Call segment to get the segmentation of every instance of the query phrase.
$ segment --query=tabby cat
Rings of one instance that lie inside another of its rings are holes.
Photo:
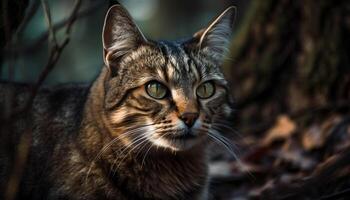
[[[231,102],[226,82],[220,68],[231,35],[235,12],[235,7],[229,7],[206,28],[199,31],[190,39],[175,42],[163,41],[156,42],[148,39],[143,35],[126,10],[120,4],[110,7],[105,19],[102,38],[105,64],[99,76],[90,86],[80,85],[70,85],[42,88],[35,98],[30,113],[5,127],[2,123],[1,132],[2,145],[0,156],[0,199],[4,199],[8,192],[9,181],[18,168],[15,164],[16,159],[3,152],[15,151],[22,134],[29,131],[31,135],[29,152],[16,194],[16,199],[72,199],[76,200],[113,199],[117,200],[144,199],[181,200],[208,199],[208,141],[220,138],[219,129],[232,114]],[[14,106],[25,104],[30,90],[26,85],[2,83],[0,87],[0,95],[10,90],[15,92]],[[4,105],[4,98],[0,98],[0,104]]]

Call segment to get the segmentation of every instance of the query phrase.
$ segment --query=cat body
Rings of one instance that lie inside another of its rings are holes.
[[[35,98],[29,121],[20,118],[11,133],[17,136],[11,137],[13,141],[3,140],[5,146],[17,146],[20,137],[26,130],[27,126],[31,129],[32,141],[27,163],[24,169],[22,180],[18,193],[18,199],[146,199],[191,199],[195,196],[200,196],[207,181],[206,157],[204,152],[205,148],[199,148],[195,151],[173,155],[158,149],[156,156],[149,154],[146,161],[141,156],[124,158],[117,154],[111,158],[106,158],[106,163],[96,163],[92,165],[92,158],[98,154],[103,145],[111,139],[106,129],[99,127],[103,120],[94,114],[101,112],[96,102],[92,102],[89,97],[89,90],[93,91],[94,96],[101,92],[99,86],[101,82],[97,81],[91,89],[88,85],[79,86],[65,85],[54,88],[42,89]],[[4,151],[0,151],[1,175],[2,175],[0,188],[4,189],[14,167],[10,165],[5,166],[5,155],[1,155]],[[25,85],[2,84],[2,87],[12,87],[16,92],[19,105],[25,103],[30,91]],[[123,164],[118,172],[112,172],[108,169],[119,159],[123,160]],[[6,194],[2,190],[1,194]]]
[[[0,193],[6,195],[14,173],[18,173],[20,182],[16,195],[17,199],[172,199],[197,199],[204,200],[208,198],[208,160],[207,156],[208,136],[215,137],[218,131],[214,128],[231,115],[231,102],[227,89],[227,84],[219,68],[221,64],[223,52],[231,31],[235,10],[231,7],[219,16],[209,27],[197,33],[189,40],[178,42],[158,42],[146,40],[125,9],[118,5],[111,8],[107,14],[103,33],[104,59],[105,65],[97,79],[90,85],[68,85],[40,89],[28,114],[7,125],[1,125],[0,174]],[[26,103],[30,90],[27,86],[5,83],[0,85],[0,95],[12,90],[15,95],[13,102],[15,107]],[[16,166],[16,154],[9,156],[9,152],[17,152],[22,137],[28,135],[30,140],[28,155],[22,171]],[[5,105],[4,97],[0,104]]]
[[[33,106],[29,112],[29,116],[21,117],[11,124],[1,125],[0,174],[0,191],[1,199],[4,199],[10,178],[15,168],[14,164],[16,153],[19,149],[20,138],[29,134],[31,143],[29,149],[28,157],[22,174],[20,186],[17,192],[18,199],[48,199],[53,188],[55,176],[53,172],[69,154],[70,150],[70,144],[78,136],[79,130],[79,126],[82,116],[85,100],[88,94],[88,86],[65,85],[52,88],[44,88],[40,90],[33,102]],[[9,91],[13,91],[15,100],[14,105],[24,105],[30,94],[30,88],[23,84],[18,84],[0,83],[0,93],[5,95]],[[1,105],[4,105],[5,97],[0,100]],[[5,134],[10,132],[11,135]]]

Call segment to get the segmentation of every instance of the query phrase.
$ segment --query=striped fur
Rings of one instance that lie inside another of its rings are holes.
[[[218,127],[226,127],[232,112],[232,107],[226,81],[220,69],[225,46],[228,42],[232,26],[235,9],[229,8],[207,28],[186,41],[153,41],[145,38],[126,10],[120,6],[113,6],[108,12],[105,21],[103,35],[104,58],[105,64],[99,76],[91,86],[63,86],[40,90],[34,101],[33,106],[28,116],[10,125],[10,135],[2,134],[5,128],[0,127],[0,137],[10,141],[1,140],[0,161],[0,200],[2,198],[13,167],[10,160],[14,160],[5,153],[6,149],[14,149],[21,135],[29,130],[33,138],[29,153],[28,160],[18,191],[17,199],[43,199],[56,200],[60,199],[91,200],[103,199],[134,200],[144,199],[153,200],[208,200],[208,186],[207,145],[211,137],[219,131]],[[6,94],[6,90],[15,90],[14,105],[22,105],[26,97],[30,95],[27,87],[8,84],[0,84],[0,94]],[[163,99],[156,99],[149,96],[145,90],[147,82],[156,80],[167,87],[169,94]],[[208,99],[200,99],[196,94],[197,88],[208,80],[215,84],[215,94]],[[181,116],[185,113],[199,114],[192,127],[187,127]],[[195,136],[189,139],[177,138],[190,132]],[[5,103],[0,98],[0,105]]]
[[[104,40],[106,73],[100,77],[106,87],[105,92],[104,106],[106,123],[113,138],[122,137],[117,148],[130,147],[128,159],[134,160],[132,152],[137,152],[136,155],[144,155],[143,159],[147,159],[147,154],[157,156],[157,148],[172,155],[192,153],[202,159],[194,159],[189,168],[196,166],[199,170],[185,176],[189,178],[184,182],[180,180],[172,185],[164,185],[164,189],[169,196],[163,196],[164,200],[174,195],[180,198],[184,190],[172,190],[171,187],[181,187],[187,183],[195,187],[196,180],[200,182],[201,189],[197,195],[205,191],[206,182],[204,178],[206,173],[205,154],[206,149],[203,145],[208,141],[208,131],[214,123],[220,123],[231,116],[232,111],[230,99],[227,88],[227,83],[220,69],[232,28],[235,11],[232,7],[227,9],[206,29],[189,40],[172,42],[166,41],[157,42],[145,39],[126,11],[120,6],[112,7],[107,15],[104,30],[104,35],[112,35],[113,40]],[[177,140],[173,138],[182,134],[186,131],[186,126],[180,118],[182,113],[200,113],[191,130],[197,137],[190,140]],[[155,99],[149,96],[145,90],[145,85],[149,82],[155,80],[168,87],[169,95],[164,99]],[[215,83],[216,90],[214,95],[208,99],[199,99],[196,95],[196,90],[198,86],[207,81]],[[176,180],[178,175],[184,172],[167,173],[164,178]],[[114,32],[119,30],[128,37],[113,37]],[[122,155],[118,154],[112,157],[111,162],[119,159]],[[122,19],[128,23],[112,23],[118,21],[112,19]],[[130,130],[140,130],[133,134],[126,134]],[[119,166],[115,170],[119,172],[126,169]],[[150,162],[146,167],[157,164]],[[124,161],[119,161],[121,166],[125,165]],[[133,30],[126,34],[124,30]],[[128,48],[123,44],[132,44]],[[123,48],[121,53],[115,50]],[[113,33],[105,33],[112,29]],[[147,180],[151,183],[157,180]],[[166,166],[170,169],[174,166]]]

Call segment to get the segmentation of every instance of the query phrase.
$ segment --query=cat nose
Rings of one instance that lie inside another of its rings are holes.
[[[195,122],[196,120],[199,116],[199,114],[197,113],[185,113],[181,115],[180,118],[187,126],[189,128],[191,128]]]

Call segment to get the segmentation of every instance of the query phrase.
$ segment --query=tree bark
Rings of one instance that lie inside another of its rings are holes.
[[[238,123],[244,127],[251,126],[283,113],[297,113],[312,108],[348,109],[345,102],[350,102],[350,63],[349,59],[350,47],[350,1],[342,1],[322,0],[318,1],[308,0],[268,0],[264,1],[253,0],[244,21],[239,28],[235,37],[230,57],[224,69],[229,75],[228,79],[232,84],[232,90],[236,99],[238,114],[237,112]]]

